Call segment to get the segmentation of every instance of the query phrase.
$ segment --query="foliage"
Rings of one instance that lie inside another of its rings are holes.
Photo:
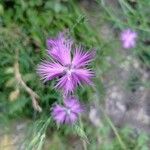
[[[110,56],[119,63],[124,59],[115,50],[120,47],[119,41],[116,39],[104,39],[102,35],[97,34],[99,26],[94,27],[88,17],[87,12],[79,9],[81,9],[77,1],[69,0],[1,0],[0,5],[0,76],[0,124],[7,130],[11,120],[21,118],[29,118],[34,121],[30,124],[29,132],[25,140],[24,144],[27,150],[34,149],[38,150],[42,149],[48,135],[52,137],[51,143],[52,149],[63,149],[68,148],[70,143],[65,140],[71,135],[76,136],[82,141],[84,149],[88,148],[90,150],[121,150],[123,149],[118,137],[122,140],[127,150],[148,150],[147,144],[149,140],[148,135],[144,133],[138,134],[135,138],[132,130],[127,128],[120,129],[116,129],[112,122],[104,117],[105,122],[102,127],[94,128],[84,117],[77,125],[69,127],[67,126],[58,127],[55,125],[50,117],[50,106],[61,99],[61,95],[54,89],[54,82],[49,82],[44,85],[43,84],[36,73],[36,67],[40,60],[47,57],[45,41],[47,37],[54,36],[60,31],[68,31],[79,44],[86,45],[87,50],[93,47],[97,50],[95,62],[93,62],[93,67],[96,71],[96,76],[95,81],[96,89],[92,89],[88,87],[79,89],[78,91],[80,98],[83,102],[88,104],[89,100],[93,100],[94,92],[100,100],[102,104],[105,99],[105,88],[100,77],[105,75],[112,69],[112,65],[106,60]],[[136,49],[133,49],[132,55],[137,58],[144,67],[149,68],[150,62],[149,40],[148,37],[150,33],[149,10],[150,4],[150,0],[138,0],[134,2],[130,0],[118,0],[121,10],[114,10],[103,0],[97,0],[96,3],[102,11],[95,15],[102,17],[101,18],[100,23],[107,22],[115,30],[117,35],[118,35],[121,30],[127,27],[130,27],[138,31],[139,37]],[[33,109],[32,99],[28,92],[16,81],[15,64],[18,56],[18,60],[20,73],[23,80],[39,97],[38,101],[43,111],[40,113]],[[146,87],[149,88],[149,83],[140,83],[138,76],[133,74],[133,75],[127,84],[128,90],[133,90],[136,85],[142,84]],[[111,138],[110,134],[114,134]]]

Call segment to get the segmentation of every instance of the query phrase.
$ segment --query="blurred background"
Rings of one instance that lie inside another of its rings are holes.
[[[0,0],[0,150],[95,150],[150,150],[150,139],[149,135],[150,131],[150,71],[150,0]],[[54,89],[55,81],[51,81],[45,84],[41,82],[39,77],[36,72],[37,65],[43,59],[47,58],[46,45],[45,41],[49,37],[55,37],[58,33],[66,30],[73,38],[75,43],[83,45],[87,50],[96,49],[96,58],[92,63],[92,67],[96,75],[94,79],[95,88],[86,86],[80,87],[77,91],[78,96],[87,109],[82,115],[80,122],[73,126],[63,125],[58,127],[53,120],[50,114],[50,108],[53,103],[61,99],[61,95]],[[130,28],[138,33],[138,37],[136,47],[131,49],[123,49],[120,40],[120,32],[126,28]]]

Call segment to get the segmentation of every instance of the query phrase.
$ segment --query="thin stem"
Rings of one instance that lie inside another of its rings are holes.
[[[116,128],[109,117],[108,116],[102,108],[101,109],[102,111],[106,120],[109,124],[111,127],[119,142],[121,147],[122,147],[123,150],[127,150],[126,146],[121,138],[121,137],[118,132]]]
[[[87,142],[83,139],[82,138],[83,149],[86,150],[87,150]],[[79,121],[79,123],[82,130],[83,130],[83,124],[80,116]]]

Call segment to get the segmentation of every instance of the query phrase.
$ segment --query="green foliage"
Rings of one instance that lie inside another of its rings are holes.
[[[77,137],[83,142],[83,147],[92,150],[122,150],[122,144],[120,144],[120,138],[127,150],[147,150],[149,149],[147,145],[149,138],[147,134],[143,133],[139,134],[135,137],[133,132],[130,128],[117,129],[108,117],[106,121],[101,127],[93,127],[86,119],[76,125],[70,127],[66,126],[59,128],[53,122],[50,117],[50,107],[57,101],[61,102],[62,96],[53,88],[55,81],[49,82],[44,85],[40,80],[36,72],[36,66],[41,60],[48,57],[46,53],[46,46],[45,42],[48,37],[54,36],[61,31],[68,31],[79,44],[86,45],[87,50],[93,47],[97,50],[96,58],[92,65],[92,67],[96,70],[95,87],[94,89],[87,87],[81,88],[77,91],[80,99],[87,103],[91,100],[100,99],[103,103],[105,99],[105,87],[100,79],[115,67],[108,61],[108,56],[120,63],[123,59],[116,49],[120,49],[120,45],[117,39],[107,39],[103,38],[103,35],[99,35],[98,30],[100,26],[96,27],[92,25],[91,20],[88,20],[87,13],[80,10],[79,4],[76,1],[70,0],[0,0],[0,83],[0,124],[4,127],[13,119],[27,117],[33,121],[28,129],[27,136],[23,144],[26,148],[26,150],[42,150],[45,144],[47,137],[50,137],[52,150],[64,149],[68,149],[67,140],[65,141],[70,135]],[[150,30],[150,24],[149,20],[150,14],[149,12],[150,0],[136,0],[134,7],[132,1],[118,0],[121,9],[114,9],[104,0],[97,0],[97,3],[100,10],[96,15],[102,17],[98,20],[101,23],[109,23],[111,27],[115,30],[117,35],[124,28],[130,27],[138,31],[139,36],[137,48],[133,50],[131,55],[137,58],[144,67],[149,68],[150,64],[149,38]],[[18,85],[15,76],[15,64],[17,55],[17,51],[19,51],[18,57],[19,69],[22,79],[27,85],[29,87],[39,95],[39,104],[43,110],[41,114],[37,112],[33,109],[31,98],[24,88]],[[132,90],[142,84],[139,80],[138,74],[132,74],[127,84],[127,89]],[[145,83],[145,87],[149,87],[149,83]],[[94,92],[98,94],[96,98]]]
[[[48,36],[52,36],[56,35],[60,31],[64,31],[65,29],[69,29],[72,35],[79,39],[85,39],[81,41],[83,41],[89,45],[94,44],[93,42],[98,42],[95,36],[93,36],[93,39],[88,39],[84,36],[86,32],[90,37],[95,34],[88,25],[84,18],[85,15],[80,13],[79,9],[72,2],[62,1],[39,1],[35,3],[35,1],[22,1],[18,0],[14,1],[2,1],[1,5],[2,5],[5,13],[1,17],[0,48],[2,52],[0,57],[1,63],[1,67],[5,67],[6,70],[3,72],[7,72],[8,68],[11,68],[12,72],[11,73],[1,74],[1,85],[7,89],[7,100],[9,104],[9,100],[10,93],[16,89],[16,85],[14,77],[14,69],[15,53],[18,48],[19,52],[19,68],[23,79],[30,88],[36,91],[41,98],[40,100],[40,104],[44,109],[44,113],[46,110],[48,114],[51,103],[52,105],[56,100],[60,99],[60,97],[53,87],[54,87],[54,82],[48,83],[47,85],[43,85],[39,79],[36,73],[36,67],[40,60],[46,57],[45,45],[45,41]],[[18,102],[11,102],[12,106],[16,104],[21,104],[21,107],[18,109],[29,109],[22,114],[27,113],[28,115],[32,115],[31,106],[31,101],[29,97],[21,87],[20,95],[24,95],[26,98],[25,104],[23,98],[19,97],[16,101]],[[9,112],[17,113],[17,105],[16,105],[16,109],[13,107],[11,107]],[[79,33],[82,31],[82,34]],[[37,82],[33,81],[36,80]]]
[[[46,135],[46,131],[50,123],[51,120],[52,119],[43,117],[38,120],[34,122],[34,123],[29,130],[29,132],[26,140],[25,147],[26,150],[31,150],[33,149],[42,150],[43,145],[45,141]]]

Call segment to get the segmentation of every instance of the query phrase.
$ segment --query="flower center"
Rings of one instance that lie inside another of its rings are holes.
[[[67,65],[69,66],[66,66],[66,70],[65,71],[68,77],[68,80],[70,80],[71,76],[74,71],[74,69],[71,65]]]
[[[69,69],[67,69],[66,72],[70,77],[71,75],[72,74],[74,70],[71,68]]]
[[[66,111],[67,115],[70,115],[71,114],[71,110],[69,108],[65,108],[65,113]]]

